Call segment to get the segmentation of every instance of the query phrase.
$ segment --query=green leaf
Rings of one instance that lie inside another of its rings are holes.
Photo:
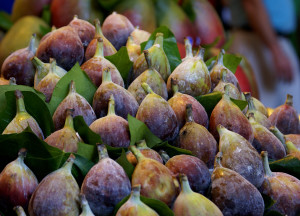
[[[265,211],[272,207],[276,202],[275,200],[274,200],[269,196],[265,194],[261,194],[264,200],[265,207]]]
[[[193,155],[193,153],[189,150],[184,149],[176,147],[171,145],[167,142],[163,142],[165,143],[158,144],[152,148],[158,152],[162,149],[163,150],[171,157],[175,156],[176,155],[184,154],[189,155]]]
[[[130,180],[131,180],[131,178],[135,168],[127,159],[126,157],[126,153],[124,149],[122,149],[122,153],[121,156],[115,161],[117,162],[122,166]]]
[[[74,124],[74,128],[76,132],[77,131],[82,139],[87,143],[95,146],[98,143],[102,143],[101,136],[91,130],[84,120],[82,116],[76,116],[73,120]]]
[[[236,70],[242,59],[242,58],[232,54],[225,54],[223,58],[223,60],[224,66],[228,68],[229,70],[235,74]],[[215,56],[211,58],[206,61],[206,65],[208,66],[210,65],[212,61],[217,59],[217,56]]]
[[[199,102],[205,109],[208,115],[210,116],[211,113],[214,108],[221,99],[222,97],[222,93],[220,92],[214,92],[212,93],[195,97]]]
[[[105,56],[105,58],[115,65],[119,71],[124,81],[127,85],[125,86],[128,86],[129,82],[129,74],[133,64],[130,60],[128,54],[127,48],[124,45],[116,54],[109,56]]]
[[[91,104],[92,104],[94,93],[96,92],[97,88],[92,82],[86,73],[82,70],[81,69],[78,63],[76,63],[70,71],[60,79],[58,83],[57,83],[53,92],[51,100],[48,105],[51,114],[52,116],[58,106],[61,102],[67,95],[69,91],[69,85],[72,80],[75,82],[76,89],[77,93],[81,95]]]
[[[4,11],[0,11],[0,28],[6,31],[7,31],[12,27],[13,23],[11,19],[9,14]]]
[[[160,32],[163,33],[164,37],[163,44],[163,48],[166,54],[170,64],[171,71],[173,71],[181,62],[180,54],[178,48],[176,40],[174,34],[165,26],[160,26],[153,32],[147,41],[141,44],[141,50],[148,49],[154,44],[156,33]]]
[[[232,102],[236,104],[240,109],[240,110],[244,110],[248,104],[247,101],[242,100],[238,100],[231,98],[230,98]]]
[[[40,34],[43,36],[50,32],[51,32],[51,27],[47,26],[43,26],[41,25],[39,26],[40,32]]]
[[[54,127],[51,114],[46,104],[42,98],[44,98],[37,94],[33,91],[22,91],[24,97],[24,101],[27,112],[37,121],[44,134],[44,138],[50,135],[54,129]],[[5,92],[1,87],[0,92],[1,103],[6,106],[0,110],[0,132],[2,133],[6,127],[16,115],[16,99],[13,90]],[[23,86],[13,86],[17,88]],[[5,100],[3,100],[3,96],[5,94]]]
[[[275,161],[269,163],[271,170],[275,172],[283,172],[292,175],[297,178],[300,179],[300,160],[297,158],[291,155],[289,155],[279,160]]]
[[[196,17],[195,9],[194,8],[191,0],[187,0],[183,1],[183,2],[181,6],[183,10],[184,10],[186,15],[188,16],[191,21],[195,21]]]
[[[51,23],[51,16],[50,5],[45,5],[43,8],[41,19],[42,18],[50,27]]]

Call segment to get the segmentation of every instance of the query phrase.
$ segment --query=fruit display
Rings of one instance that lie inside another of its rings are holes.
[[[300,128],[298,114],[293,106],[292,95],[287,95],[286,103],[278,107],[269,115],[266,107],[249,92],[243,92],[235,73],[241,62],[241,58],[220,48],[220,54],[207,58],[211,53],[207,44],[220,47],[225,41],[224,30],[214,10],[206,0],[120,1],[91,0],[87,1],[77,0],[71,2],[63,0],[59,1],[30,1],[37,5],[30,11],[26,5],[22,11],[22,1],[17,0],[13,15],[17,25],[22,29],[19,23],[30,14],[46,17],[48,10],[48,27],[38,20],[40,26],[38,30],[26,23],[31,39],[17,45],[8,53],[1,52],[4,44],[0,43],[0,60],[2,64],[0,82],[0,215],[8,216],[13,215],[45,216],[49,215],[96,216],[159,216],[278,215],[296,216],[300,214]],[[190,7],[198,8],[193,20],[189,16]],[[207,26],[199,24],[207,13]],[[105,20],[97,11],[98,7],[102,9]],[[179,53],[181,43],[185,54]],[[117,12],[108,12],[113,7]],[[215,22],[215,26],[208,25]]]

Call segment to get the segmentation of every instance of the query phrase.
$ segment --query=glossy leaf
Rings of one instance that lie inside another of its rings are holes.
[[[242,58],[232,54],[225,54],[223,58],[223,62],[225,67],[226,67],[232,72],[235,74],[236,70],[242,59]],[[217,59],[217,56],[215,56],[206,61],[206,65],[208,66],[210,65],[212,61]]]
[[[214,108],[221,99],[222,97],[222,93],[220,92],[215,92],[204,95],[195,97],[199,102],[205,109],[208,115],[210,116],[211,113]]]
[[[10,15],[3,11],[0,11],[0,29],[2,29],[6,31],[7,31],[12,27],[13,23],[11,19],[10,20]]]
[[[289,155],[279,160],[275,161],[269,163],[270,165],[271,170],[274,172],[282,172],[290,174],[299,179],[300,179],[300,160],[293,156]]]
[[[124,149],[123,148],[121,156],[115,161],[117,162],[122,166],[130,180],[131,180],[131,178],[135,168],[127,159],[126,157],[126,153]]]

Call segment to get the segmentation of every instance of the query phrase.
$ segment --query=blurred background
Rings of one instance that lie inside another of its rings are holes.
[[[6,0],[0,2],[0,66],[8,55],[18,49],[26,47],[32,33],[37,33],[40,38],[51,30],[51,26],[58,28],[68,24],[75,15],[92,23],[95,18],[99,18],[101,22],[110,14],[115,11],[124,15],[136,26],[151,33],[159,26],[164,25],[169,27],[175,35],[182,59],[185,55],[183,39],[188,36],[196,49],[200,45],[206,48],[206,59],[219,54],[221,47],[227,52],[241,55],[243,59],[236,72],[237,77],[243,91],[251,92],[253,96],[261,100],[266,106],[274,108],[284,103],[287,93],[294,95],[294,107],[300,112],[300,75],[299,64],[300,42],[300,0],[161,0],[25,0]]]

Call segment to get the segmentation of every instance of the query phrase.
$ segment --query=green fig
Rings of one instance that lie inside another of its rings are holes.
[[[18,205],[27,208],[30,198],[34,191],[38,185],[38,181],[35,175],[30,169],[24,162],[25,157],[27,152],[25,148],[21,148],[18,154],[18,158],[10,163],[6,165],[6,166],[0,174],[0,202],[8,209]]]
[[[24,210],[21,206],[16,206],[12,209],[16,212],[17,216],[26,216],[26,214]]]
[[[217,129],[220,135],[219,150],[223,154],[222,161],[222,166],[233,170],[238,173],[250,182],[256,187],[260,187],[263,181],[264,175],[263,165],[260,156],[256,150],[245,138],[238,134],[225,128],[224,126],[218,124]]]
[[[96,51],[93,57],[81,65],[81,69],[86,72],[86,73],[90,78],[93,83],[98,87],[101,85],[102,81],[102,74],[105,69],[109,67],[111,72],[112,81],[117,84],[123,87],[124,87],[124,83],[123,79],[120,74],[120,73],[115,65],[113,64],[108,60],[104,58],[103,51],[103,42],[102,38],[98,38],[97,47]]]
[[[75,156],[71,154],[63,166],[59,169],[49,174],[43,179],[34,192],[30,200],[29,205],[28,211],[30,216],[60,215],[71,216],[75,215],[79,215],[79,187],[76,181],[71,172],[72,167],[75,159]]]
[[[124,170],[118,163],[113,160],[109,158],[105,144],[102,145],[98,145],[99,157],[99,162],[91,168],[85,177],[81,187],[81,193],[84,194],[94,214],[98,216],[108,216],[112,214],[115,207],[123,198],[130,194],[131,188],[130,181]]]
[[[100,135],[101,138],[103,142],[104,143],[110,146],[115,147],[128,147],[130,143],[130,139],[129,126],[127,121],[123,118],[115,114],[115,102],[113,94],[110,97],[108,107],[108,115],[104,117],[100,118],[95,121],[89,126],[91,130]]]
[[[167,81],[168,77],[170,76],[171,72],[169,61],[167,57],[163,48],[163,33],[157,33],[156,36],[153,46],[148,49],[150,58],[153,65],[153,67],[162,77],[164,81]],[[144,53],[142,53],[136,60],[134,63],[133,68],[133,79],[135,79],[146,70],[147,70],[147,65]]]
[[[278,212],[283,215],[294,216],[299,215],[300,211],[300,180],[288,174],[281,172],[272,172],[269,166],[268,157],[268,153],[262,150],[261,155],[262,155],[265,172],[265,180],[260,188],[261,194],[268,196],[273,200],[274,200],[274,204],[268,209],[266,213],[270,211],[274,211]]]
[[[94,215],[91,209],[90,208],[90,207],[87,200],[86,199],[84,194],[80,194],[80,200],[82,211],[82,213],[78,216],[94,216]]]
[[[80,95],[76,92],[75,82],[71,81],[70,83],[69,92],[68,94],[56,109],[53,115],[53,119],[54,125],[56,130],[63,128],[66,118],[66,110],[69,109],[74,109],[73,113],[73,117],[78,116],[82,116],[87,125],[89,125],[94,121],[96,120],[96,116],[94,111],[91,106],[85,98]]]
[[[143,51],[148,67],[148,69],[146,70],[141,74],[132,82],[128,88],[128,90],[136,99],[139,104],[141,104],[141,103],[146,96],[147,95],[141,85],[144,82],[148,84],[155,93],[159,95],[166,100],[168,99],[168,94],[166,85],[163,79],[159,73],[155,70],[154,66],[155,62],[151,62],[151,60],[148,49]]]
[[[267,109],[263,104],[263,103],[254,97],[251,97],[253,101],[254,105],[256,109],[257,110],[263,114],[267,117],[268,117],[268,113]]]
[[[14,118],[7,126],[4,130],[2,134],[20,133],[24,130],[29,126],[31,129],[36,135],[38,137],[41,139],[45,139],[43,133],[36,120],[26,111],[25,107],[23,94],[19,90],[15,90],[16,103],[17,113],[16,111],[16,116]]]
[[[147,93],[147,95],[140,105],[137,112],[136,117],[139,120],[145,123],[152,133],[158,137],[163,140],[174,140],[177,135],[179,130],[176,116],[173,110],[170,106],[167,101],[160,96],[154,93],[150,87],[147,83],[142,83],[142,86]]]
[[[129,198],[119,209],[116,214],[116,216],[158,216],[158,214],[152,209],[145,204],[140,200],[140,195],[141,185],[134,185],[132,188],[131,194]]]
[[[188,179],[186,175],[182,174],[180,175],[179,175],[181,186],[181,191],[179,195],[176,199],[173,206],[174,215],[177,216],[194,216],[198,215],[215,216],[223,216],[223,215],[219,208],[212,202],[204,196],[198,193],[193,192],[191,188],[190,187]]]
[[[136,157],[138,162],[136,166],[132,175],[132,179],[131,181],[132,185],[141,184],[141,195],[150,198],[159,200],[165,203],[170,206],[175,198],[176,194],[176,186],[175,184],[176,180],[174,179],[170,170],[158,161],[145,157],[136,147],[132,145],[130,149]]]
[[[263,216],[264,212],[264,201],[262,197],[257,188],[242,176],[238,173],[233,170],[226,168],[221,165],[220,158],[220,152],[216,158],[216,164],[212,174],[212,178],[211,199],[219,208],[222,212],[224,216],[234,215],[245,216]]]
[[[287,150],[287,154],[292,156],[299,159],[297,160],[300,160],[300,150],[298,150],[294,144],[290,141],[286,141],[285,143]]]

